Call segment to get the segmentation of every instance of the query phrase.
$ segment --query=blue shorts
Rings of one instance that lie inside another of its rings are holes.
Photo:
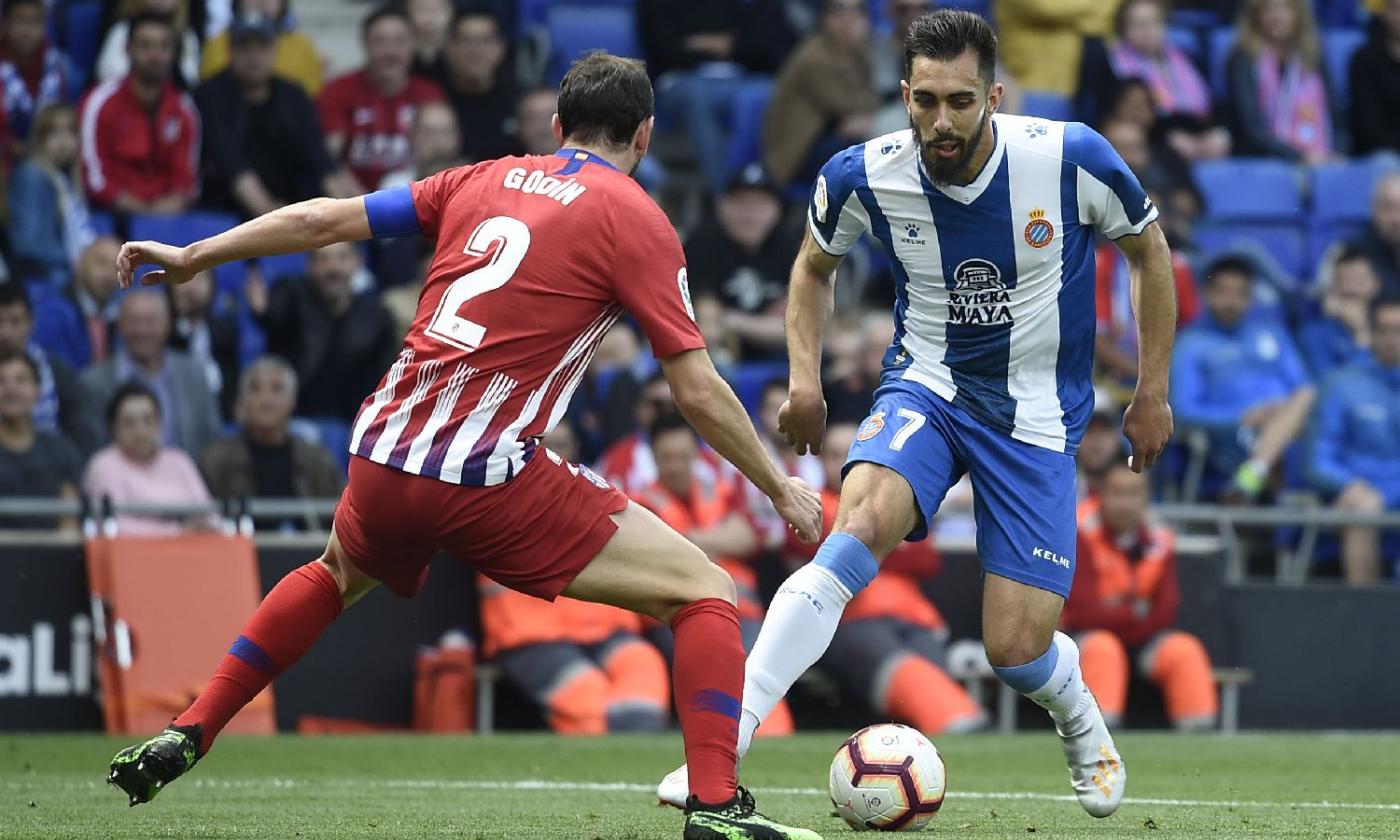
[[[900,474],[911,486],[922,520],[906,538],[911,542],[926,538],[932,518],[949,490],[967,472],[973,484],[977,547],[984,573],[988,572],[1067,597],[1073,579],[1077,533],[1076,463],[1074,457],[1014,439],[985,425],[915,381],[888,378],[877,388],[872,413],[862,424],[848,455],[842,475],[860,461],[882,465]]]

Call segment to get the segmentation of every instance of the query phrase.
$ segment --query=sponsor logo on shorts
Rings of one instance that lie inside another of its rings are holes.
[[[1066,569],[1070,569],[1071,563],[1069,558],[1038,546],[1033,548],[1032,554],[1035,558],[1047,560]]]
[[[879,434],[884,429],[884,411],[872,413],[861,425],[857,434],[857,440],[863,442],[869,440]]]

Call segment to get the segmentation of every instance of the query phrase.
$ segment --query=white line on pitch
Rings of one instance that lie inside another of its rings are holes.
[[[531,779],[510,781],[423,779],[308,779],[274,778],[240,779],[198,778],[187,781],[186,786],[217,789],[306,788],[326,787],[447,790],[571,791],[577,792],[654,794],[655,785],[624,782],[586,782]],[[1124,804],[1187,807],[1378,810],[1383,811],[1400,811],[1400,803],[1370,803],[1319,801],[1210,800],[1143,797],[1125,797]],[[955,790],[948,793],[950,799],[1009,801],[1016,800],[1075,802],[1075,796],[1034,792],[1003,792]],[[94,788],[105,785],[101,781],[71,778],[59,780],[51,778],[28,781],[7,780],[4,785],[8,790],[61,787],[72,788]],[[778,795],[827,796],[827,790],[813,787],[756,787],[755,792]]]

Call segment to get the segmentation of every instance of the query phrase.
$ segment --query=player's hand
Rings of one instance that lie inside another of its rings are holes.
[[[141,265],[153,264],[160,267],[141,277],[141,285],[150,286],[165,283],[176,285],[187,282],[199,272],[189,265],[187,249],[153,241],[131,241],[122,246],[117,263],[119,285],[124,290],[131,286],[136,271]]]
[[[815,542],[820,536],[822,524],[822,505],[820,495],[799,478],[791,477],[786,479],[784,491],[772,500],[777,511],[792,527],[801,541],[807,543]]]
[[[827,405],[819,392],[813,395],[807,396],[791,392],[789,399],[781,406],[778,417],[778,429],[784,435],[787,442],[800,455],[805,454],[809,451],[813,454],[819,454],[825,431],[827,412]]]
[[[1165,397],[1146,397],[1136,394],[1123,415],[1123,433],[1130,443],[1131,451],[1129,467],[1139,474],[1156,463],[1170,438],[1174,428],[1172,411]]]

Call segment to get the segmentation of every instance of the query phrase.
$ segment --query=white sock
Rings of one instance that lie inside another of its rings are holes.
[[[829,570],[812,562],[795,571],[782,585],[769,607],[758,637],[747,660],[738,746],[738,754],[742,758],[750,748],[754,732],[799,677],[824,654],[831,642],[845,606],[854,596]]]
[[[1067,731],[1067,725],[1079,731],[1081,720],[1086,724],[1093,719],[1084,717],[1084,711],[1096,705],[1082,678],[1079,660],[1079,650],[1072,638],[1058,630],[1054,635],[1052,643],[1057,649],[1057,660],[1049,677],[1043,685],[1027,694],[1029,698],[1049,712],[1057,727],[1064,734],[1077,734],[1077,731]]]

